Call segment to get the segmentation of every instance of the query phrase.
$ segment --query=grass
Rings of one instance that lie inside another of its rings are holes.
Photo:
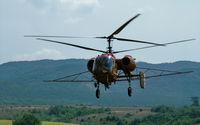
[[[78,124],[67,123],[57,122],[50,122],[44,121],[43,120],[42,125],[80,125]],[[12,120],[0,120],[0,125],[12,125]]]

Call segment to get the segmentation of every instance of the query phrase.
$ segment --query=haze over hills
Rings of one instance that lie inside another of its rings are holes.
[[[194,71],[193,73],[180,75],[170,76],[148,79],[147,81],[147,85],[145,89],[140,89],[138,81],[134,81],[133,96],[129,98],[127,94],[128,82],[118,82],[112,85],[110,89],[105,91],[103,85],[101,88],[101,95],[100,99],[96,99],[95,94],[95,89],[92,83],[46,83],[42,81],[48,79],[54,79],[71,74],[80,72],[88,70],[86,69],[87,60],[83,59],[67,59],[65,60],[49,60],[31,61],[11,62],[0,65],[0,104],[54,104],[58,105],[65,104],[77,104],[100,105],[125,106],[131,106],[135,105],[144,106],[149,106],[161,104],[174,105],[178,106],[190,104],[190,96],[200,96],[200,62],[180,61],[172,63],[153,64],[142,62],[138,62],[138,67],[144,67],[166,69],[170,70],[187,71]]]

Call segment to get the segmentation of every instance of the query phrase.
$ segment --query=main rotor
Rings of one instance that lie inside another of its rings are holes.
[[[159,44],[151,42],[142,41],[129,39],[123,38],[118,38],[113,35],[116,35],[122,31],[129,23],[141,15],[142,14],[138,14],[136,15],[130,19],[122,25],[110,35],[108,36],[100,37],[96,37],[94,38],[107,39],[108,44],[107,51],[109,53],[113,53],[112,49],[111,42],[113,42],[114,39],[122,41],[135,42],[141,43],[152,44],[158,46],[164,46],[163,44]]]
[[[51,42],[62,44],[75,47],[84,49],[88,50],[101,52],[106,53],[110,53],[114,54],[124,52],[136,50],[149,48],[154,47],[161,46],[165,46],[170,44],[174,44],[177,43],[191,41],[196,39],[190,39],[178,41],[172,42],[161,44],[156,43],[152,42],[143,41],[139,40],[136,40],[124,38],[115,37],[115,35],[116,35],[122,31],[128,24],[141,15],[142,14],[137,14],[122,25],[110,35],[109,36],[97,37],[85,37],[69,36],[52,36],[36,35],[25,35],[25,37],[35,37],[39,40],[41,40]],[[87,47],[73,44],[64,42],[62,42],[54,40],[44,39],[44,37],[59,38],[89,38],[102,39],[106,39],[108,43],[108,46],[106,51],[92,48]],[[112,49],[111,42],[114,40],[129,42],[142,43],[147,44],[151,44],[151,46],[149,46],[138,48],[125,50],[117,51],[113,51]]]

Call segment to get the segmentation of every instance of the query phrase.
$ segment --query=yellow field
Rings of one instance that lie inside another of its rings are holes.
[[[44,121],[43,123],[42,121],[42,125],[80,125],[78,124],[67,123],[55,122],[48,122]]]
[[[44,121],[43,123],[42,121],[42,125],[80,125],[78,124],[67,123],[55,122],[48,122]],[[12,120],[0,120],[0,125],[12,125]]]
[[[12,121],[10,120],[0,120],[0,125],[12,125]]]

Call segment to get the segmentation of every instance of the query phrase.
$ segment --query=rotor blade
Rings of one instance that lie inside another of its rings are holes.
[[[56,36],[42,35],[26,35],[23,37],[38,37],[36,38],[43,37],[56,38],[85,38],[98,39],[107,39],[109,38],[105,36],[101,37],[89,37],[75,36]]]
[[[156,43],[143,41],[138,40],[134,40],[122,38],[113,37],[115,38],[112,39],[116,39],[122,41],[134,42],[141,43],[152,44],[158,46],[166,46],[164,44],[160,44]]]
[[[45,39],[39,38],[36,39],[39,40],[40,40],[52,42],[62,44],[71,46],[84,49],[89,50],[101,52],[105,53],[106,51],[95,49],[87,47],[82,46],[69,43],[62,42],[58,41]]]
[[[56,36],[42,35],[26,35],[23,37],[46,37],[59,38],[96,38],[94,37],[85,37],[71,36]]]
[[[95,37],[93,38],[104,39],[108,39],[108,37],[104,36],[102,37]]]
[[[154,46],[149,46],[138,48],[126,50],[118,51],[113,52],[114,54],[124,52],[137,50],[149,48],[157,47],[159,46],[152,45]],[[192,41],[197,39],[188,39],[186,40],[177,41],[173,42],[165,43],[162,45],[167,45],[174,44],[178,43]]]
[[[112,37],[112,36],[117,34],[123,30],[131,21],[135,19],[142,14],[138,14],[136,15],[129,20],[121,26],[109,36]]]

